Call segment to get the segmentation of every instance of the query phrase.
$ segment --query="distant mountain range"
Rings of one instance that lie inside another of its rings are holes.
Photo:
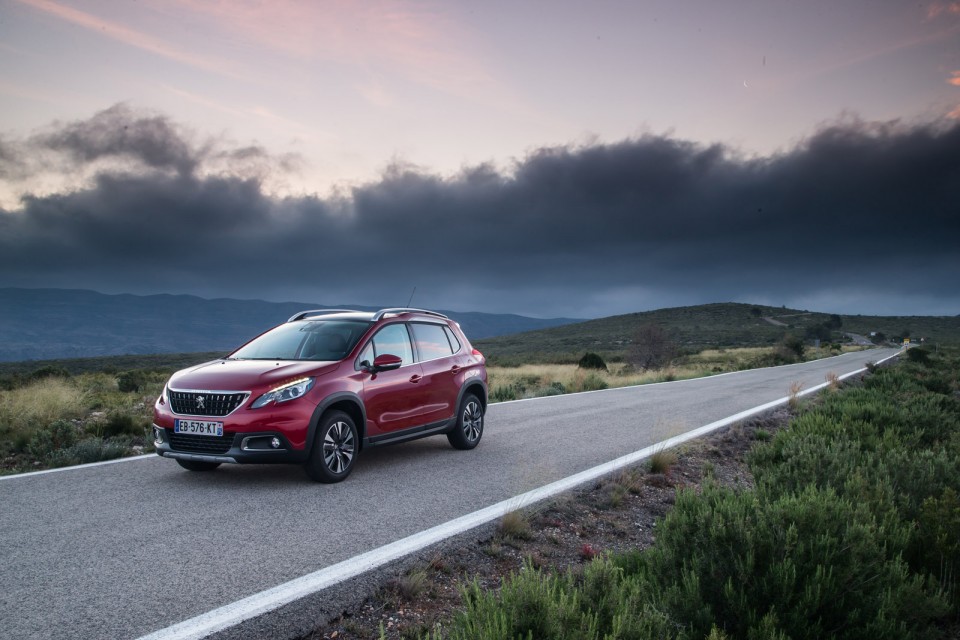
[[[186,295],[109,295],[87,290],[0,288],[0,361],[40,360],[114,355],[230,351],[266,329],[281,323],[299,311],[332,307],[315,303],[293,302],[274,303],[259,300],[207,299]],[[517,315],[437,310],[460,323],[468,337],[473,340],[553,327],[581,321],[567,318],[540,319]],[[377,310],[371,307],[346,305],[346,309]]]

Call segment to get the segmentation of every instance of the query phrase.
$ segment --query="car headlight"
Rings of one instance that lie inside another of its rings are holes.
[[[260,408],[274,402],[279,403],[290,401],[303,396],[313,385],[314,379],[307,377],[291,382],[275,388],[256,399],[251,406],[252,409]]]

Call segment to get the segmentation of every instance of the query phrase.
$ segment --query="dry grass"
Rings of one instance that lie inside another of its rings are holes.
[[[649,469],[651,473],[657,474],[668,475],[673,466],[677,464],[678,458],[676,452],[669,450],[661,450],[654,453],[649,459]]]
[[[24,387],[8,391],[0,391],[0,429],[18,433],[25,433],[50,424],[58,420],[78,419],[85,415],[89,399],[89,393],[76,385],[72,381],[59,378],[46,378],[32,383]]]
[[[829,389],[832,391],[836,391],[840,389],[840,383],[839,376],[834,372],[828,372],[825,378],[829,385]]]
[[[660,370],[637,371],[624,363],[607,363],[608,371],[598,370],[585,371],[574,364],[529,364],[516,367],[488,366],[489,386],[492,394],[498,389],[512,389],[513,395],[509,398],[524,399],[558,394],[558,386],[566,393],[595,390],[602,387],[597,384],[602,383],[608,388],[615,388],[697,378],[724,372],[738,371],[751,366],[765,355],[771,353],[771,348],[758,347],[752,348],[712,349],[681,358],[672,366]],[[844,346],[843,352],[858,350],[862,347]]]
[[[800,397],[799,395],[803,387],[803,383],[798,381],[794,381],[789,388],[788,405],[792,411],[796,411],[800,405]]]
[[[523,540],[529,540],[532,536],[532,532],[530,522],[528,516],[523,512],[519,510],[514,510],[504,515],[501,520],[498,527],[498,532],[504,539]]]
[[[551,385],[559,383],[566,392],[573,392],[597,389],[596,382],[601,381],[608,388],[615,388],[675,380],[688,379],[706,376],[711,373],[707,368],[696,366],[672,367],[668,369],[643,372],[631,372],[622,364],[608,364],[609,371],[595,370],[585,371],[572,364],[533,364],[516,367],[487,366],[489,388],[493,391],[499,388],[511,387],[519,390],[518,398],[530,398],[550,394]]]

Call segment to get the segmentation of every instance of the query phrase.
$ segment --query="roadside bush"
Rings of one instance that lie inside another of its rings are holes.
[[[553,575],[536,570],[527,563],[522,571],[506,580],[499,594],[485,591],[475,583],[463,591],[466,610],[456,618],[446,637],[452,640],[498,640],[518,638],[534,638],[538,640],[600,640],[605,638],[634,639],[673,638],[675,627],[665,616],[650,605],[637,580],[624,578],[623,571],[605,559],[597,559],[585,567],[582,577],[570,572],[563,575]]]
[[[104,461],[123,457],[127,450],[126,444],[103,439],[98,437],[94,437],[79,441],[68,447],[54,451],[48,458],[48,462],[51,467],[63,467]]]
[[[918,523],[917,547],[921,551],[923,565],[929,568],[943,590],[947,593],[955,607],[960,607],[960,502],[957,491],[947,487],[940,496],[927,498],[923,503]]]
[[[490,393],[490,402],[502,402],[516,400],[517,398],[512,386],[508,385],[506,386],[498,386]]]
[[[567,393],[565,386],[560,381],[555,381],[550,384],[539,388],[535,392],[535,397],[545,397],[563,395]]]
[[[119,391],[124,392],[138,392],[142,390],[145,385],[149,382],[147,375],[141,370],[135,370],[133,371],[127,371],[122,373],[117,376],[117,383]]]
[[[43,460],[50,457],[59,450],[71,447],[76,443],[78,435],[76,427],[70,421],[59,420],[44,428],[37,430],[30,439],[27,448],[27,452],[36,459]]]
[[[607,389],[609,386],[607,382],[596,373],[584,374],[581,369],[577,371],[571,384],[570,391],[575,393],[579,392],[600,390]]]
[[[805,345],[803,339],[792,334],[786,334],[782,340],[780,345],[782,354],[787,354],[795,359],[802,359],[805,352]]]
[[[867,507],[839,497],[835,492],[809,487],[799,493],[767,498],[761,493],[743,493],[707,486],[699,496],[692,491],[680,491],[675,505],[658,528],[657,545],[641,555],[625,558],[624,568],[643,577],[648,589],[662,598],[659,607],[673,619],[687,623],[690,637],[706,637],[715,626],[736,638],[767,637],[897,639],[925,637],[930,621],[944,614],[947,604],[921,577],[912,575],[896,551],[905,547],[910,534],[908,525],[879,524]]]
[[[126,435],[133,436],[144,436],[146,426],[142,421],[135,419],[132,415],[124,413],[112,413],[108,418],[97,430],[97,435],[107,438]]]
[[[595,353],[588,352],[578,361],[578,367],[582,369],[593,369],[607,371],[607,366],[601,356]]]

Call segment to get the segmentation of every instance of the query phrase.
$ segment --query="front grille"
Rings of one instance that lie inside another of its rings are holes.
[[[230,432],[224,432],[224,436],[202,436],[176,433],[167,428],[167,434],[172,451],[178,451],[208,454],[223,454],[229,451],[233,444],[234,434]]]
[[[211,416],[226,416],[238,408],[247,397],[248,393],[238,392],[231,393],[217,392],[187,391],[176,391],[170,390],[169,393],[171,406],[174,413],[182,415]]]

